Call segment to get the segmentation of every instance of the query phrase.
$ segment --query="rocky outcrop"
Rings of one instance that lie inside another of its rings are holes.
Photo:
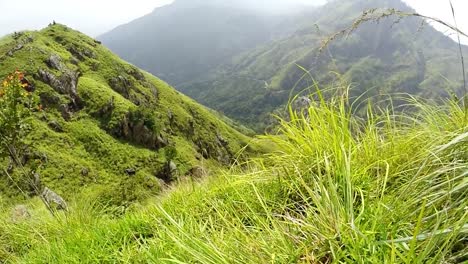
[[[161,134],[155,134],[150,128],[145,125],[143,119],[142,121],[130,122],[127,116],[121,123],[121,128],[120,132],[121,132],[120,136],[135,143],[146,146],[153,149],[159,149],[166,146],[167,142]]]
[[[93,51],[89,49],[76,46],[72,46],[68,48],[68,51],[76,58],[81,61],[87,60],[85,59],[88,58],[96,59],[97,56],[96,55]]]
[[[162,169],[162,170],[157,173],[156,177],[163,180],[166,184],[173,182],[178,176],[178,169],[176,164],[172,161],[169,161],[165,163]]]
[[[129,99],[131,90],[134,89],[134,85],[132,81],[128,78],[121,75],[118,76],[110,79],[109,78],[108,83],[109,85],[112,89],[126,98]]]
[[[41,195],[42,198],[48,205],[52,210],[68,210],[68,206],[64,199],[59,195],[53,191],[46,187],[45,187]]]
[[[5,54],[8,56],[13,57],[14,53],[23,49],[26,45],[27,44],[33,42],[33,38],[30,36],[29,36],[22,38],[20,37],[25,34],[23,33],[16,33],[14,37],[16,41],[16,45],[12,48]]]
[[[89,171],[90,172],[88,168],[85,167],[81,169],[81,176],[85,177],[89,175]]]
[[[199,138],[193,141],[197,147],[198,153],[200,153],[204,159],[208,159],[212,158],[217,160],[222,163],[227,165],[232,162],[234,156],[231,151],[229,147],[229,142],[218,132],[213,140],[209,141],[206,139]]]
[[[293,105],[292,105],[294,110],[297,111],[307,110],[312,104],[312,102],[310,98],[305,96],[301,96],[294,100]]]
[[[71,101],[70,106],[75,110],[79,110],[83,108],[83,104],[81,99],[78,95],[77,86],[78,88],[78,80],[81,75],[79,72],[72,71],[68,69],[65,69],[61,76],[57,77],[52,73],[46,70],[40,69],[37,74],[36,78],[49,85],[56,91],[62,94],[68,95]],[[55,66],[61,67],[59,65],[54,65]]]
[[[61,71],[63,71],[65,66],[63,64],[61,61],[61,59],[58,55],[54,54],[53,54],[45,61],[48,67],[54,69]]]
[[[110,131],[113,135],[137,144],[142,145],[151,149],[157,150],[166,146],[170,143],[166,138],[160,131],[157,127],[158,127],[154,118],[150,112],[145,112],[145,110],[141,108],[136,109],[138,110],[131,111],[126,114],[122,119],[117,127],[111,128],[110,127]]]
[[[137,69],[138,68],[132,67],[126,70],[127,74],[128,74],[136,79],[136,80],[141,81],[145,81],[145,77],[142,72]]]
[[[72,116],[72,112],[69,106],[70,105],[65,104],[61,104],[59,108],[62,118],[67,121],[70,121]]]
[[[128,176],[132,176],[136,175],[136,171],[137,172],[135,168],[129,168],[125,170],[125,172]]]

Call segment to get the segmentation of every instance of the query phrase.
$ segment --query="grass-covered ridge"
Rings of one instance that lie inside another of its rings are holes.
[[[106,203],[110,200],[131,201],[159,192],[162,186],[195,171],[208,171],[221,165],[229,164],[237,158],[237,153],[251,140],[228,125],[217,115],[178,92],[161,80],[125,62],[113,54],[99,42],[63,25],[54,24],[40,31],[23,32],[11,34],[0,41],[0,79],[17,70],[24,72],[26,78],[36,89],[33,94],[43,107],[34,114],[33,130],[28,140],[33,146],[19,155],[32,162],[39,160],[42,164],[38,172],[44,185],[54,190],[68,199],[85,190],[103,190],[98,194]],[[11,201],[24,199],[17,185],[28,195],[31,187],[23,178],[22,172],[16,168],[12,173],[12,180],[2,172],[8,165],[8,160],[0,161],[2,168],[0,180],[0,196]],[[134,177],[127,175],[127,169],[135,173]]]
[[[291,111],[290,121],[282,121],[278,134],[265,137],[276,144],[276,151],[201,182],[187,181],[141,208],[137,208],[120,218],[113,218],[98,206],[83,200],[76,201],[70,213],[54,219],[43,210],[32,209],[32,220],[16,224],[2,219],[0,223],[0,258],[13,263],[293,263],[462,263],[467,260],[468,202],[466,198],[468,189],[468,113],[454,101],[439,105],[409,101],[414,109],[412,114],[394,114],[389,111],[377,111],[370,106],[366,118],[352,117],[344,97],[339,97],[329,102],[321,101],[300,114]],[[37,208],[33,202],[30,208]]]

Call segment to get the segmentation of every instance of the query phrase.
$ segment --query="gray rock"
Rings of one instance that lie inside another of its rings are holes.
[[[128,74],[135,78],[136,80],[143,81],[145,80],[145,77],[142,72],[137,69],[137,68],[132,67],[126,71],[127,73]]]
[[[160,170],[156,176],[160,179],[161,179],[166,183],[168,184],[169,183],[176,179],[178,175],[178,171],[177,166],[173,161],[170,161],[165,163],[161,171]]]
[[[53,54],[46,60],[46,64],[51,68],[61,71],[63,70],[64,66],[62,62],[60,57],[58,55],[54,54]]]
[[[81,74],[78,72],[71,71],[69,70],[65,70],[62,75],[58,78],[53,74],[45,70],[41,69],[38,72],[38,76],[40,80],[49,85],[55,90],[59,93],[69,95],[72,101],[72,105],[77,109],[81,107],[81,100],[77,93],[78,80]]]
[[[137,172],[135,168],[129,168],[125,170],[125,173],[130,176],[132,176],[136,175],[136,171]]]
[[[174,115],[172,111],[170,110],[169,110],[167,115],[170,122],[172,124],[174,120]]]
[[[169,142],[163,135],[159,134],[161,135],[157,136],[156,142],[157,146],[157,148],[162,148],[167,146],[168,144],[169,146]]]
[[[53,191],[46,187],[45,187],[41,195],[44,200],[51,208],[51,209],[58,210],[68,210],[68,208],[67,204],[63,198],[59,195]]]
[[[297,111],[299,111],[307,109],[312,105],[312,100],[309,98],[305,96],[300,96],[302,97],[298,97],[293,103],[293,109]]]
[[[27,220],[31,218],[31,214],[29,212],[28,208],[24,205],[18,205],[14,207],[11,212],[11,221],[14,223],[19,223]]]
[[[14,53],[22,49],[25,46],[22,44],[17,44],[14,48],[7,52],[7,55],[11,57],[15,54]]]
[[[111,88],[115,91],[122,95],[126,98],[128,99],[130,94],[130,91],[134,88],[133,84],[131,80],[121,75],[117,76],[110,79],[109,79],[108,83]]]
[[[10,50],[6,53],[6,55],[11,57],[15,54],[14,53],[24,48],[26,44],[33,42],[34,40],[31,36],[27,36],[27,37],[21,39],[21,37],[25,34],[21,33],[19,34],[17,34],[16,39],[18,43]]]
[[[173,174],[177,172],[177,165],[172,161],[170,161],[169,164],[169,170],[171,174]]]
[[[87,58],[91,58],[95,59],[96,58],[96,54],[93,51],[86,48],[81,48],[76,46],[72,46],[68,48],[68,50],[72,55],[78,59],[78,60],[83,61]]]

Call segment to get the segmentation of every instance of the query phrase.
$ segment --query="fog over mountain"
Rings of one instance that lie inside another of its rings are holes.
[[[324,5],[313,6],[321,2],[309,2],[305,7],[301,1],[288,2],[283,0],[268,1],[264,0],[249,1],[245,0],[230,1],[214,0],[177,0],[173,4],[156,9],[150,14],[113,30],[101,36],[102,43],[130,62],[162,78],[190,97],[202,103],[260,131],[266,126],[269,115],[287,102],[293,87],[299,92],[310,85],[309,80],[303,80],[304,69],[308,70],[318,82],[329,83],[335,80],[329,71],[339,72],[354,85],[354,96],[361,94],[378,97],[384,94],[398,92],[438,98],[447,97],[447,91],[460,91],[460,75],[458,63],[459,53],[456,43],[430,26],[421,27],[423,20],[414,18],[401,20],[398,26],[392,26],[396,18],[390,18],[377,24],[368,23],[345,40],[335,40],[329,47],[331,57],[323,56],[318,50],[324,38],[348,26],[366,10],[373,8],[392,8],[409,12],[415,11],[403,0],[330,0]],[[453,83],[444,83],[437,76],[446,76]]]
[[[235,8],[240,8],[245,9],[252,10],[264,13],[284,13],[297,10],[302,7],[307,6],[315,6],[324,4],[328,0],[235,0],[231,1],[219,0],[176,0],[174,4],[187,6],[189,5],[193,6],[200,5],[214,5]]]

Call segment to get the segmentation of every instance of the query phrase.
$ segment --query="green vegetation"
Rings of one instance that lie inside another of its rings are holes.
[[[411,42],[407,39],[421,20],[403,20],[395,35],[385,36],[384,29],[393,23],[385,19],[377,28],[362,26],[348,41],[338,40],[325,47],[325,53],[320,53],[320,32],[300,17],[292,23],[302,25],[294,34],[247,52],[233,59],[232,63],[185,84],[207,102],[216,99],[216,107],[257,128],[264,128],[272,112],[279,113],[268,135],[249,138],[254,132],[222,115],[199,105],[155,77],[119,59],[97,41],[55,22],[41,31],[16,33],[0,40],[0,76],[7,76],[0,90],[0,257],[0,263],[347,263],[467,263],[468,256],[468,109],[456,95],[450,101],[446,93],[459,88],[454,62],[458,58],[455,45],[432,29],[421,30],[421,40]],[[332,32],[341,26],[332,23],[339,17],[347,24],[357,11],[367,7],[368,1],[359,0],[342,2],[335,0],[312,15],[327,27],[324,32]],[[443,88],[439,73],[456,82]],[[399,0],[379,0],[383,4],[391,6],[402,4]],[[321,16],[329,8],[338,16]],[[212,61],[198,70],[220,63]],[[413,94],[437,98],[424,100]],[[324,83],[330,83],[326,89],[318,89]]]
[[[175,86],[195,78],[209,71],[243,51],[251,49],[270,40],[273,29],[279,19],[275,17],[260,15],[252,11],[220,5],[220,1],[186,1],[178,0],[172,4],[158,8],[151,13],[119,27],[97,38],[114,52],[126,60],[139,66]]]
[[[457,44],[448,37],[426,24],[419,18],[404,18],[400,20],[397,16],[390,16],[382,19],[377,23],[363,24],[352,33],[335,39],[324,48],[324,39],[348,27],[362,15],[363,10],[375,8],[392,8],[408,12],[413,12],[401,0],[359,1],[331,1],[324,6],[310,12],[305,18],[298,17],[292,21],[298,27],[294,33],[234,57],[231,63],[218,68],[199,78],[177,86],[178,89],[196,100],[233,118],[258,131],[262,131],[270,124],[269,113],[277,109],[282,111],[291,94],[298,94],[316,81],[323,85],[338,81],[343,78],[355,88],[351,90],[353,98],[363,97],[385,98],[388,94],[407,93],[433,99],[449,97],[450,93],[459,94],[462,90],[462,75],[459,65],[460,58]],[[468,50],[462,47],[465,54]]]
[[[230,8],[222,8],[208,1],[177,1],[173,4],[157,9],[151,14],[121,27],[102,36],[103,43],[124,58],[162,78],[190,97],[259,132],[264,132],[274,121],[269,115],[276,111],[283,112],[291,94],[295,95],[310,86],[315,81],[325,85],[345,78],[353,87],[352,98],[365,97],[386,98],[387,94],[407,93],[433,99],[446,98],[453,93],[459,95],[462,89],[462,75],[459,65],[460,59],[458,45],[447,36],[428,25],[420,18],[400,18],[396,16],[390,16],[375,23],[364,24],[351,34],[336,38],[323,50],[323,40],[348,27],[367,10],[375,8],[385,9],[392,8],[406,12],[414,12],[402,0],[334,0],[321,7],[304,8],[303,12],[286,14],[282,16],[267,16],[252,11],[248,13]],[[467,54],[468,50],[463,46],[463,52]],[[255,16],[262,19],[253,20]]]
[[[36,173],[42,186],[53,190],[68,200],[83,194],[87,195],[104,204],[120,205],[127,209],[132,203],[158,193],[168,184],[191,174],[196,167],[208,173],[233,162],[238,158],[237,154],[251,140],[229,126],[210,110],[196,103],[157,78],[121,60],[98,42],[78,32],[59,24],[54,24],[40,31],[15,33],[0,40],[0,77],[5,78],[17,69],[25,73],[22,77],[35,91],[27,98],[41,105],[41,111],[34,111],[28,120],[28,133],[19,135],[21,131],[13,129],[25,146],[18,155],[19,162],[11,162],[7,156],[0,158],[0,196],[9,203],[20,202],[38,193],[31,181],[25,178],[23,167]],[[171,149],[177,149],[168,160],[165,154]],[[6,128],[8,124],[1,118],[0,129]],[[260,149],[252,145],[248,148],[252,153]],[[172,169],[167,171],[168,162],[172,162]],[[10,175],[5,174],[4,168],[10,168]],[[25,104],[13,100],[19,107]],[[2,137],[8,137],[2,129]],[[2,113],[7,109],[2,105]]]
[[[70,213],[53,218],[38,207],[36,201],[31,202],[32,220],[12,224],[5,216],[0,223],[0,259],[14,263],[302,263],[460,263],[467,260],[468,215],[467,210],[468,125],[467,114],[457,103],[449,102],[437,106],[431,102],[408,101],[416,110],[411,114],[398,114],[373,108],[369,105],[366,118],[355,117],[347,110],[348,99],[338,96],[329,102],[321,101],[300,114],[291,110],[290,121],[282,120],[277,135],[262,137],[275,143],[276,151],[201,181],[182,181],[172,190],[117,218],[92,201],[85,199],[76,200]]]

